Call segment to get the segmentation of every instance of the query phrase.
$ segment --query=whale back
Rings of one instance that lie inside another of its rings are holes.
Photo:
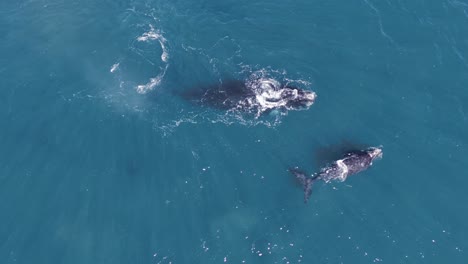
[[[270,113],[274,110],[278,110],[285,113],[289,110],[296,110],[307,109],[312,105],[315,100],[316,96],[314,92],[291,86],[283,86],[277,81],[273,79],[263,79],[261,78],[247,81],[228,79],[215,84],[206,86],[201,86],[197,88],[182,92],[182,97],[189,101],[193,102],[200,105],[215,108],[222,110],[231,110],[254,114],[257,118],[261,115]]]
[[[345,181],[348,176],[356,174],[365,170],[372,165],[372,158],[367,151],[352,151],[345,154],[343,158],[335,161],[329,166],[322,168],[319,174],[321,179],[327,182],[334,180]]]
[[[343,159],[343,163],[347,166],[348,170],[348,175],[351,175],[356,174],[365,170],[372,164],[372,159],[370,155],[369,155],[367,151],[360,151],[356,152],[348,153],[346,157],[344,158]]]
[[[223,82],[197,88],[191,89],[182,93],[182,97],[189,101],[202,105],[220,109],[225,110],[234,108],[242,101],[246,98],[251,97],[254,95],[253,93],[246,85],[243,81],[235,80],[224,80]]]

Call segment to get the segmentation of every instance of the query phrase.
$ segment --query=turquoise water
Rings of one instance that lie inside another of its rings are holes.
[[[468,258],[468,180],[465,169],[468,140],[468,2],[452,0],[442,1],[390,0],[386,1],[282,1],[276,0],[132,1],[6,0],[0,6],[0,263],[369,263],[465,263]],[[253,74],[269,76],[281,81],[293,81],[318,93],[317,102],[307,111],[290,111],[287,115],[264,119],[250,119],[188,104],[175,93],[226,78],[247,79]],[[383,145],[384,157],[370,169],[341,183],[318,184],[308,204],[303,204],[303,192],[287,172],[289,166],[299,166],[311,173],[318,170],[327,156],[349,146],[376,146]]]

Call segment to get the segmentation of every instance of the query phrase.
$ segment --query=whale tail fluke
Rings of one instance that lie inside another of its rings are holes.
[[[313,178],[308,178],[305,180],[304,187],[304,203],[307,203],[312,193],[312,187],[314,180]]]
[[[312,192],[312,186],[314,182],[316,179],[316,177],[312,178],[307,176],[305,172],[296,167],[296,168],[289,169],[290,173],[292,173],[303,187],[304,193],[304,203],[307,203]]]

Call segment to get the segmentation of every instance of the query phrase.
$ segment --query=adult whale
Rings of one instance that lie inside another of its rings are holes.
[[[187,91],[181,93],[182,97],[197,104],[228,111],[238,111],[253,114],[257,117],[263,114],[276,110],[282,111],[308,109],[314,102],[316,98],[316,94],[311,91],[287,85],[283,85],[274,79],[260,78],[259,79],[246,81],[236,80],[224,80],[217,84],[205,86]]]
[[[304,201],[306,204],[312,192],[312,186],[315,181],[322,180],[327,183],[333,180],[344,182],[348,176],[356,174],[369,168],[375,159],[379,159],[383,157],[383,152],[381,148],[371,147],[365,150],[351,151],[344,154],[341,159],[335,161],[323,168],[317,173],[309,177],[304,172],[297,168],[290,169],[290,171],[302,185],[304,189]]]

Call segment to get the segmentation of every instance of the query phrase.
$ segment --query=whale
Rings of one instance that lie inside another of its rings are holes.
[[[243,80],[229,79],[223,80],[218,83],[200,87],[182,92],[181,94],[183,98],[195,104],[226,111],[235,111],[253,114],[257,118],[261,115],[278,111],[282,113],[292,110],[299,110],[308,109],[314,102],[317,96],[315,92],[289,85],[284,85],[274,79],[266,78],[260,78],[255,80]]]
[[[321,180],[327,183],[334,181],[344,182],[348,176],[354,175],[366,170],[372,166],[374,160],[383,158],[383,149],[376,147],[370,147],[364,150],[357,150],[344,153],[341,158],[334,161],[322,168],[321,168],[319,172],[309,176],[302,170],[297,167],[289,169],[289,170],[302,185],[304,192],[304,202],[307,203],[312,193],[312,187],[315,182]]]

